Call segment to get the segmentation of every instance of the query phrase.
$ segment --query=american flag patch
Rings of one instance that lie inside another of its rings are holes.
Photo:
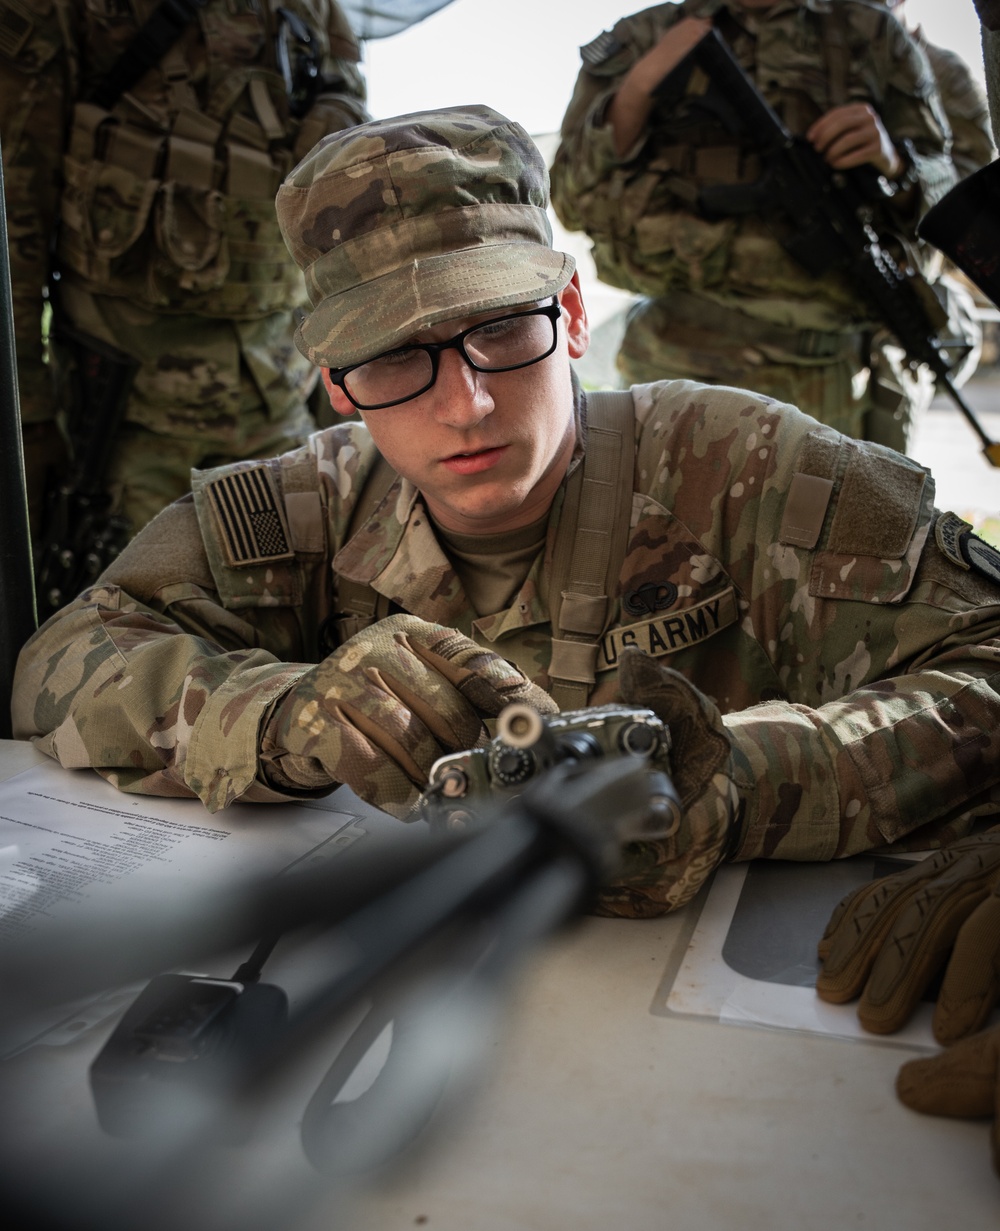
[[[221,530],[223,543],[230,567],[246,567],[293,557],[288,528],[281,502],[269,466],[261,465],[237,471],[209,483],[206,489]]]

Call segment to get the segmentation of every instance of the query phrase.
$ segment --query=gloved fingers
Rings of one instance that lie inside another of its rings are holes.
[[[558,707],[542,689],[532,683],[515,667],[498,655],[477,645],[461,634],[449,632],[428,641],[403,633],[398,634],[398,638],[421,662],[448,681],[482,716],[495,717],[510,702],[525,702],[543,714],[558,713]]]
[[[380,757],[396,766],[411,784],[419,788],[425,786],[433,762],[441,753],[441,748],[426,729],[422,731],[412,722],[408,723],[398,711],[383,720],[345,701],[337,705],[334,715],[341,732],[340,746],[336,751],[336,764],[341,766],[345,781],[360,795],[351,770],[370,770]]]
[[[1000,891],[996,888],[982,901],[963,923],[958,933],[937,1000],[933,1022],[934,1035],[938,1042],[946,1045],[979,1031],[985,1024],[993,1008],[1000,1000]]]
[[[323,710],[322,721],[312,722],[307,739],[301,741],[301,750],[293,753],[279,747],[271,751],[266,757],[275,784],[296,789],[331,789],[339,783],[347,784],[360,798],[402,819],[410,814],[426,776],[418,760],[383,726],[347,705],[342,713],[332,709]]]
[[[964,892],[962,883],[968,875],[982,885],[982,866],[974,853],[970,862],[965,857],[969,839],[946,848],[902,871],[865,885],[845,896],[833,912],[818,946],[818,952],[823,968],[817,980],[817,991],[821,998],[833,1003],[842,1003],[853,999],[861,992],[882,949],[888,944],[899,944],[899,938],[892,936],[896,921],[915,895],[932,882],[945,891],[953,889],[961,896]],[[938,895],[936,910],[947,909],[947,891]],[[930,909],[931,900],[922,899],[924,909]]]
[[[671,774],[685,808],[704,790],[705,786],[730,758],[731,744],[717,707],[681,674],[660,664],[657,660],[637,650],[626,650],[621,656],[619,671],[619,688],[622,699],[630,704],[649,707],[667,725],[671,735]]]
[[[1000,1026],[978,1033],[945,1049],[934,1056],[909,1061],[902,1066],[897,1077],[896,1088],[899,1099],[911,1109],[928,1114],[958,1117],[982,1117],[996,1115],[998,1108],[998,1090],[1000,1086]]]
[[[735,784],[721,773],[713,781],[696,808],[685,812],[676,831],[669,838],[631,842],[624,847],[620,875],[601,890],[597,913],[629,917],[654,917],[680,908],[691,901],[722,858],[732,818],[738,805]]]
[[[905,1024],[915,1010],[931,981],[945,966],[961,926],[987,893],[980,885],[956,882],[951,878],[938,877],[918,888],[898,914],[875,959],[858,1006],[858,1016],[863,1028],[875,1033],[891,1033]]]
[[[818,954],[823,966],[817,978],[816,989],[820,998],[832,1003],[844,1003],[857,997],[864,986],[876,957],[898,914],[917,886],[906,882],[914,869],[866,884],[845,896],[835,909],[818,946]]]
[[[386,717],[407,722],[406,712],[416,718],[433,738],[438,748],[438,754],[475,747],[486,735],[484,726],[476,711],[453,688],[437,689],[430,696],[426,688],[422,695],[405,680],[387,671],[369,668],[365,673],[370,682],[393,700],[384,707]],[[405,711],[402,715],[398,709],[401,705]],[[441,696],[443,690],[451,695]]]

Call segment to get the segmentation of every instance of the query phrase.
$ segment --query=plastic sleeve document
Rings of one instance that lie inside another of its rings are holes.
[[[90,771],[68,771],[54,765],[40,765],[0,783],[0,947],[40,928],[83,923],[89,910],[99,902],[105,912],[119,894],[132,903],[145,891],[193,896],[239,879],[276,874],[300,862],[329,858],[364,835],[371,825],[399,826],[350,795],[347,812],[326,801],[267,806],[237,805],[214,817],[194,801],[122,794]]]
[[[91,771],[69,771],[47,762],[0,781],[0,954],[28,938],[56,944],[120,908],[124,935],[131,913],[149,902],[168,905],[182,919],[186,906],[221,888],[332,858],[367,835],[391,836],[401,823],[367,805],[343,787],[330,798],[278,805],[236,805],[213,817],[197,800],[175,800],[121,793]],[[141,985],[96,994],[44,1014],[0,1038],[0,1058],[37,1043],[60,1046],[126,1006]]]

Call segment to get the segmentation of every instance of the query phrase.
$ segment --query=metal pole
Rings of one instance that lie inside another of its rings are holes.
[[[37,626],[21,432],[5,202],[1,155],[0,157],[0,738],[11,738],[10,702],[15,662],[20,648]]]

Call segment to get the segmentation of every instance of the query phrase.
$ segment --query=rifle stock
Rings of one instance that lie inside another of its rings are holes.
[[[872,206],[877,197],[890,198],[894,190],[883,177],[834,171],[810,143],[793,135],[760,93],[717,30],[710,31],[660,85],[657,91],[672,96],[678,81],[686,81],[695,66],[708,78],[711,89],[700,101],[732,132],[750,137],[766,170],[757,184],[702,188],[697,199],[707,217],[759,211],[761,201],[769,203],[766,211],[782,215],[787,227],[774,233],[787,252],[815,277],[838,268],[871,307],[875,317],[890,331],[912,364],[925,364],[934,375],[939,389],[948,395],[979,438],[988,463],[1000,467],[1000,445],[992,440],[950,377],[956,360],[940,340],[921,295],[933,293],[917,270],[899,264],[878,235],[871,221]]]

